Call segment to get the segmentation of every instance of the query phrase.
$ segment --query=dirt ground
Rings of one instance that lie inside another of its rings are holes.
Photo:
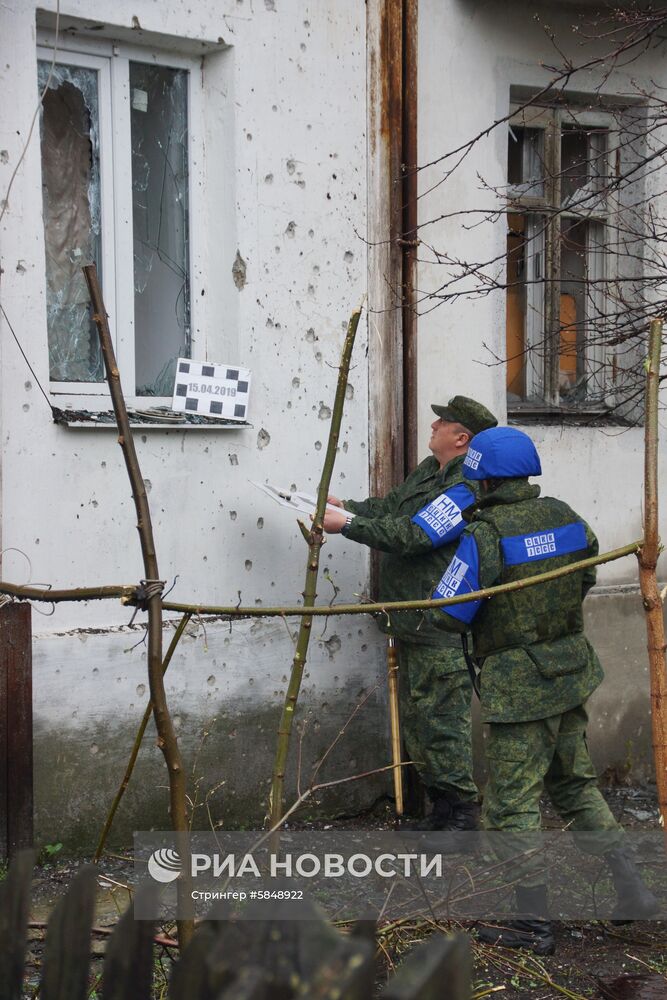
[[[473,963],[473,1000],[497,996],[515,1000],[551,1000],[558,997],[615,1000],[667,1000],[667,921],[644,921],[617,927],[602,921],[555,923],[556,955],[544,958],[498,947],[485,947],[475,942],[474,925],[432,925],[422,920],[414,925],[378,929],[378,993],[380,997],[387,972],[396,966],[417,943],[433,932],[464,931],[472,935]],[[35,873],[29,962],[25,996],[33,995],[43,946],[43,927],[53,906],[86,860],[54,857],[41,862]],[[95,923],[100,932],[94,935],[91,998],[97,997],[95,983],[99,976],[107,933],[128,904],[132,862],[129,852],[105,858],[100,866],[98,903]],[[654,788],[613,788],[604,792],[616,817],[633,830],[655,830],[659,827]],[[369,814],[322,823],[297,822],[293,829],[392,829],[394,824],[390,805],[383,800]],[[175,949],[165,946],[156,949],[156,997],[166,996],[166,984]],[[545,805],[544,818],[546,827],[557,825],[557,820]]]

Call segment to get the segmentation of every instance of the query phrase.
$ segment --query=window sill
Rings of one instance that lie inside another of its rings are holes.
[[[611,425],[630,427],[639,426],[642,420],[631,420],[620,415],[615,408],[595,407],[577,409],[537,406],[532,405],[518,406],[508,407],[508,414],[507,418],[510,425],[554,425],[577,426],[598,426]]]
[[[141,411],[128,407],[130,427],[143,430],[173,430],[226,431],[253,427],[248,421],[220,419],[188,414]],[[72,429],[118,430],[113,411],[98,411],[63,409],[52,407],[53,419],[54,423]]]

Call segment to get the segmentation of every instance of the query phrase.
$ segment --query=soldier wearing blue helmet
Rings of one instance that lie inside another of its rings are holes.
[[[596,654],[584,634],[582,600],[595,581],[594,567],[521,590],[439,609],[432,616],[446,630],[472,633],[475,663],[480,669],[481,720],[489,724],[488,756],[489,780],[484,794],[483,827],[522,834],[540,829],[539,798],[545,789],[562,818],[573,831],[605,831],[603,837],[589,839],[587,849],[603,854],[611,870],[618,898],[614,916],[650,917],[660,909],[656,899],[643,882],[623,843],[623,834],[599,790],[585,739],[587,720],[585,702],[602,680],[602,669]],[[481,484],[481,498],[433,597],[449,597],[540,574],[597,555],[598,543],[589,526],[565,502],[549,497],[540,498],[540,488],[527,480],[543,471],[533,440],[515,427],[485,429],[471,440],[463,465],[464,476]],[[482,940],[549,954],[555,950],[543,874],[533,868],[516,888],[517,907],[525,917],[479,930]]]

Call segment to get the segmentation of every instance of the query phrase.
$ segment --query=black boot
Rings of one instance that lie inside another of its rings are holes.
[[[414,824],[412,829],[426,831],[426,837],[419,839],[422,849],[443,853],[459,853],[476,849],[476,838],[468,835],[478,830],[479,814],[479,804],[474,801],[465,801],[460,799],[453,793],[430,791],[429,795],[433,802],[432,812],[424,819]]]
[[[474,831],[478,829],[479,813],[479,804],[475,801],[463,801],[454,793],[437,791],[433,790],[428,793],[433,802],[433,809],[430,815],[423,820],[419,829],[431,831],[454,832]]]
[[[484,926],[478,929],[478,939],[485,944],[497,944],[505,947],[527,949],[538,955],[544,956],[554,954],[555,944],[551,924],[548,918],[547,888],[544,884],[536,887],[517,886],[515,892],[518,914],[517,918],[508,920],[504,925]]]
[[[619,924],[629,923],[637,919],[645,919],[657,915],[661,909],[659,901],[643,881],[628,847],[618,847],[604,854],[604,859],[610,870],[617,895],[617,901],[611,916],[612,923]]]

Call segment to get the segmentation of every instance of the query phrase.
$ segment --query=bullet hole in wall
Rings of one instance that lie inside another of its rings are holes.
[[[242,290],[245,286],[247,281],[247,266],[246,262],[241,255],[238,249],[232,267],[232,274],[235,286],[238,290]]]

